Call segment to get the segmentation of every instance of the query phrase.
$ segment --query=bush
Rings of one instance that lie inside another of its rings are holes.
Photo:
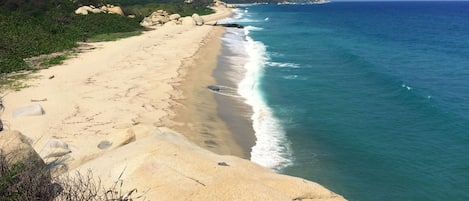
[[[18,162],[12,163],[7,156],[2,151],[0,154],[0,200],[10,201],[23,200],[45,200],[43,201],[53,200],[55,194],[52,187],[50,173],[48,169],[38,167],[34,164],[26,162]],[[25,161],[24,158],[18,161]]]
[[[137,189],[126,191],[123,190],[123,182],[119,177],[117,182],[111,187],[104,187],[101,183],[99,179],[95,179],[91,171],[84,174],[77,172],[73,175],[63,175],[59,177],[51,177],[50,171],[45,165],[43,169],[39,167],[34,162],[22,159],[16,161],[23,161],[12,163],[8,154],[0,152],[0,200],[5,201],[27,201],[31,200],[50,201],[54,200],[59,201],[120,201],[145,200],[142,194],[138,196],[135,195]]]

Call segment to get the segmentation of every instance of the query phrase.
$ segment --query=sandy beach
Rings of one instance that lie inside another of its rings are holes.
[[[246,153],[231,134],[225,123],[218,116],[213,94],[205,87],[215,82],[212,74],[221,45],[220,36],[225,31],[222,27],[181,25],[165,25],[137,36],[112,42],[91,43],[91,49],[78,54],[61,65],[34,73],[27,82],[28,88],[10,92],[2,99],[5,107],[2,117],[6,130],[18,130],[32,140],[33,147],[46,162],[58,161],[62,171],[90,170],[105,183],[111,184],[121,172],[128,188],[148,189],[144,194],[151,200],[266,200],[282,200],[298,198],[325,200],[344,200],[339,196],[315,183],[298,178],[281,175],[241,158],[246,158]],[[13,117],[13,110],[32,104],[40,104],[44,110],[44,115]],[[229,8],[217,8],[215,14],[203,17],[207,22],[231,16]]]

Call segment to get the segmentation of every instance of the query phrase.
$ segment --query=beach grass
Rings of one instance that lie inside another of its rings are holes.
[[[99,34],[92,37],[88,38],[87,42],[100,42],[109,41],[113,41],[134,36],[137,36],[143,33],[140,31],[133,31],[131,32],[127,32],[113,33],[109,33]]]

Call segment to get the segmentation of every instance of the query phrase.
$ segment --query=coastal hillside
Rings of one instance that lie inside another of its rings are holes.
[[[24,60],[30,57],[62,51],[77,47],[77,42],[85,41],[96,36],[113,33],[131,33],[129,35],[136,35],[144,29],[140,24],[141,20],[152,12],[158,9],[164,9],[171,13],[179,13],[183,16],[194,13],[207,14],[213,12],[208,8],[209,2],[203,0],[188,4],[181,1],[149,0],[144,1],[122,0],[109,1],[97,0],[79,0],[75,1],[63,0],[28,0],[24,1],[8,0],[0,0],[0,73],[8,73],[23,70],[30,70],[32,66]],[[74,11],[79,7],[85,5],[90,5],[98,8],[110,4],[118,6],[122,5],[123,15],[99,13],[84,16],[75,14]],[[51,61],[44,61],[40,67],[46,67],[50,64],[60,63],[66,57],[61,57]]]

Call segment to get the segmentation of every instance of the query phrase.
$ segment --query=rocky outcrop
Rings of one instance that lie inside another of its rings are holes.
[[[140,24],[143,26],[148,27],[163,25],[169,23],[168,26],[177,25],[182,25],[191,26],[195,25],[200,26],[204,25],[204,19],[196,13],[195,13],[190,17],[182,17],[178,14],[173,14],[169,15],[166,11],[162,10],[158,10],[147,17],[144,18]]]
[[[162,25],[170,21],[171,21],[169,14],[166,11],[162,10],[157,10],[147,17],[144,18],[140,24],[143,26],[147,27],[159,25]]]
[[[90,13],[102,13],[117,14],[123,16],[124,14],[122,8],[118,6],[111,5],[107,4],[109,5],[105,5],[99,8],[97,8],[91,5],[89,6],[84,6],[80,7],[75,10],[75,14],[83,15],[87,15]]]
[[[139,189],[152,189],[144,195],[150,198],[158,198],[158,200],[262,200],[268,201],[283,200],[289,200],[344,201],[343,197],[332,192],[318,184],[304,179],[278,174],[269,169],[265,168],[246,160],[231,156],[218,155],[198,147],[179,134],[166,128],[156,128],[152,135],[139,139],[133,142],[110,151],[100,157],[86,163],[77,169],[82,170],[94,169],[93,174],[100,177],[103,184],[112,184],[117,177],[125,181],[126,186]],[[113,164],[107,168],[102,168],[103,164]]]

